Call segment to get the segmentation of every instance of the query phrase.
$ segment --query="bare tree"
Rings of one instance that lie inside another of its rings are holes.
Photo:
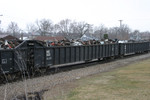
[[[141,32],[140,35],[142,40],[150,40],[150,32],[148,31],[144,31],[146,32]]]
[[[56,35],[60,32],[59,29],[59,25],[57,24],[56,23],[53,27],[53,34]]]
[[[119,29],[120,35],[120,39],[123,40],[128,40],[129,38],[129,34],[131,31],[131,30],[127,25],[123,24]]]
[[[29,33],[33,35],[37,30],[38,32],[38,28],[33,24],[29,24],[26,26],[28,33]]]
[[[59,32],[66,36],[68,36],[70,32],[71,20],[69,19],[65,19],[63,20],[62,20],[56,25],[58,30],[59,30]]]
[[[100,25],[100,26],[94,28],[94,34],[97,38],[102,39],[103,39],[104,34],[108,34],[108,30],[104,25]]]
[[[39,35],[45,36],[47,34],[51,34],[53,31],[53,24],[51,20],[47,19],[43,19],[39,21],[37,19],[36,24],[36,25],[38,29],[38,32],[41,34]]]
[[[17,24],[18,23],[12,22],[8,25],[7,32],[8,32],[12,34],[13,36],[17,36],[20,32],[20,30]]]
[[[84,34],[88,33],[92,33],[90,32],[93,31],[93,27],[91,26],[94,26],[85,22],[78,22],[77,25],[77,31],[81,38]]]
[[[84,34],[89,33],[92,31],[92,25],[89,24],[85,22],[79,22],[73,21],[69,19],[64,19],[66,20],[62,20],[56,25],[58,30],[59,30],[60,34],[61,33],[66,37],[71,37],[76,35],[74,34],[78,35],[79,38],[83,36]]]
[[[121,25],[121,27],[113,27],[109,29],[103,25],[98,26],[93,29],[93,25],[83,21],[79,22],[70,20],[71,19],[66,19],[62,20],[58,23],[57,24],[53,24],[51,20],[45,19],[43,19],[39,21],[37,20],[35,24],[28,25],[27,28],[30,33],[38,32],[39,34],[44,36],[45,35],[49,34],[54,35],[59,35],[70,38],[79,38],[83,36],[85,34],[91,35],[96,37],[100,39],[103,39],[104,34],[108,34],[109,36],[109,38],[114,39],[118,39],[125,40],[129,39],[129,33],[131,33],[131,32],[130,28],[126,25]]]
[[[120,27],[113,27],[108,30],[109,31],[108,34],[109,32],[109,37],[112,39],[119,39],[120,38],[119,33],[120,35],[119,28]]]
[[[129,35],[131,31],[129,27],[126,25],[121,25],[121,27],[113,27],[108,30],[109,31],[108,34],[109,32],[109,37],[113,39],[126,40],[128,40],[129,39]]]
[[[78,22],[74,21],[70,24],[70,33],[76,34],[77,32],[78,34]]]

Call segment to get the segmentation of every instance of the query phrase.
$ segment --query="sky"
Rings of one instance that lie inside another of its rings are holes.
[[[0,27],[6,29],[9,23],[12,22],[16,22],[18,25],[22,30],[26,30],[27,23],[28,24],[35,23],[36,20],[47,19],[49,19],[53,21],[53,23],[56,23],[63,19],[67,18],[73,20],[79,21],[83,21],[87,22],[96,26],[98,26],[102,24],[106,26],[107,27],[119,27],[119,24],[120,25],[118,20],[123,20],[121,24],[126,24],[133,30],[138,29],[136,30],[145,31],[150,31],[150,0],[0,0],[0,15],[4,15],[0,17],[1,22]]]

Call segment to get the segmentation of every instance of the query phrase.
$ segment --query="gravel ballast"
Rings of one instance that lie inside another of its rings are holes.
[[[121,59],[114,61],[102,64],[93,65],[92,67],[88,67],[72,70],[67,72],[63,72],[52,75],[41,77],[30,79],[29,79],[22,81],[12,83],[8,83],[4,85],[0,86],[0,100],[18,100],[15,98],[19,98],[19,96],[21,96],[28,93],[32,94],[27,96],[30,96],[34,94],[31,93],[35,93],[34,95],[38,95],[39,97],[43,97],[41,96],[44,91],[48,91],[53,89],[57,86],[56,85],[62,84],[73,81],[82,77],[84,77],[95,74],[102,72],[110,71],[111,70],[115,68],[122,67],[129,64],[140,61],[141,60],[149,59],[150,57],[150,53],[146,54],[145,54],[128,58],[122,59]],[[37,92],[41,94],[36,94]],[[26,96],[28,95],[24,95]]]

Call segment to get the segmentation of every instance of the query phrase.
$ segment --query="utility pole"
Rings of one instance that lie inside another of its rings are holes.
[[[0,32],[1,30],[1,19],[0,21]],[[3,16],[1,13],[0,17]]]
[[[122,21],[124,20],[119,20],[120,24],[120,29],[122,25]]]
[[[3,16],[2,13],[0,16]],[[1,21],[0,19],[0,23],[1,25]]]
[[[120,40],[124,39],[123,38],[122,33],[122,21],[124,20],[119,20],[120,24],[119,33],[120,31],[121,37],[120,35]]]

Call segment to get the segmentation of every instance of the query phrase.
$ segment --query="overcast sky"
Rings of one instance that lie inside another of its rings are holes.
[[[150,31],[150,0],[0,0],[0,15],[2,14],[4,16],[0,16],[1,24],[1,27],[5,27],[12,21],[18,23],[18,26],[25,30],[27,24],[33,23],[38,19],[44,19],[42,18],[50,19],[55,23],[63,19],[69,18],[70,19],[78,21],[85,21],[89,23],[90,24],[98,25],[103,24],[107,27],[112,27],[119,26],[119,21],[117,20],[123,20],[123,24],[126,24],[133,30],[137,29],[141,31]]]

